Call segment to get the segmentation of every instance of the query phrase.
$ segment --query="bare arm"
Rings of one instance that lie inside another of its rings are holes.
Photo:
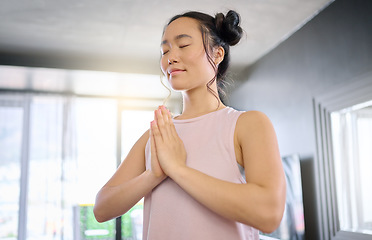
[[[247,184],[237,184],[220,180],[207,175],[201,172],[186,166],[184,156],[178,155],[171,149],[164,147],[170,144],[167,141],[168,136],[173,136],[175,131],[171,134],[167,133],[166,129],[172,129],[172,123],[168,121],[166,117],[158,116],[158,125],[152,126],[156,141],[156,146],[160,164],[166,174],[198,201],[213,211],[227,218],[247,224],[256,228],[264,232],[272,232],[278,227],[284,210],[285,198],[285,179],[277,144],[275,133],[270,122],[266,116],[258,112],[246,112],[240,117],[237,124],[237,140],[240,146],[246,171]],[[172,143],[178,137],[172,137]],[[165,127],[168,123],[171,127]]]
[[[147,130],[135,144],[110,180],[105,184],[97,194],[94,209],[93,211],[98,222],[103,222],[122,215],[126,212],[163,180],[164,176],[160,174],[156,174],[152,171],[146,171],[145,162],[145,147],[149,137],[149,132]]]

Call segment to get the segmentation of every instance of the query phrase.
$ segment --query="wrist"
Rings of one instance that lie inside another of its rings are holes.
[[[178,166],[173,168],[172,171],[169,172],[168,176],[174,180],[176,183],[181,177],[181,179],[186,177],[187,173],[190,169],[188,166],[184,165],[178,165]]]
[[[145,174],[148,180],[148,182],[154,185],[154,187],[161,183],[161,182],[167,178],[167,176],[163,174],[164,175],[158,176],[151,171],[152,170],[147,170],[146,169]]]

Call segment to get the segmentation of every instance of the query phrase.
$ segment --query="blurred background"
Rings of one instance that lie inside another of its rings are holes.
[[[123,217],[104,223],[96,222],[92,213],[96,193],[112,175],[137,139],[147,130],[153,117],[153,110],[163,103],[176,115],[182,111],[182,94],[168,90],[160,72],[160,40],[164,26],[172,16],[190,10],[202,11],[212,15],[232,9],[240,13],[245,34],[241,42],[231,49],[231,65],[228,75],[229,83],[224,103],[239,110],[260,110],[268,115],[275,127],[286,173],[288,187],[286,210],[281,226],[271,235],[261,235],[261,239],[331,239],[338,232],[348,232],[353,239],[370,239],[372,234],[372,192],[368,186],[372,179],[367,170],[372,168],[372,155],[369,144],[372,140],[372,87],[372,2],[367,0],[310,0],[261,0],[149,1],[141,0],[89,1],[1,0],[0,5],[0,240],[87,239],[142,239],[142,200]],[[329,99],[334,99],[325,130],[317,122],[317,105],[331,104]],[[319,149],[331,149],[327,156]],[[348,100],[339,98],[353,92]],[[321,141],[322,134],[328,136],[327,141]],[[338,100],[343,103],[334,107]]]

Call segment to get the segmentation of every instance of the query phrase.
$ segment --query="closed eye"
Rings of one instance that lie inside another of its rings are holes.
[[[182,45],[178,47],[181,48],[181,49],[187,47],[191,45],[189,44],[185,44],[187,45]],[[167,51],[162,52],[162,55],[164,55],[168,53],[169,51],[170,50],[165,50]]]

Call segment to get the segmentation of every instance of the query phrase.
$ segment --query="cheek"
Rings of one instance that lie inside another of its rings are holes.
[[[212,78],[214,76],[215,72],[213,67],[208,60],[207,56],[204,52],[196,56],[194,56],[191,60],[199,70],[200,71],[204,74],[208,76],[208,78]]]
[[[161,72],[162,71],[165,77],[166,75],[167,77],[166,70],[167,72],[168,63],[167,61],[163,56],[160,61]]]

